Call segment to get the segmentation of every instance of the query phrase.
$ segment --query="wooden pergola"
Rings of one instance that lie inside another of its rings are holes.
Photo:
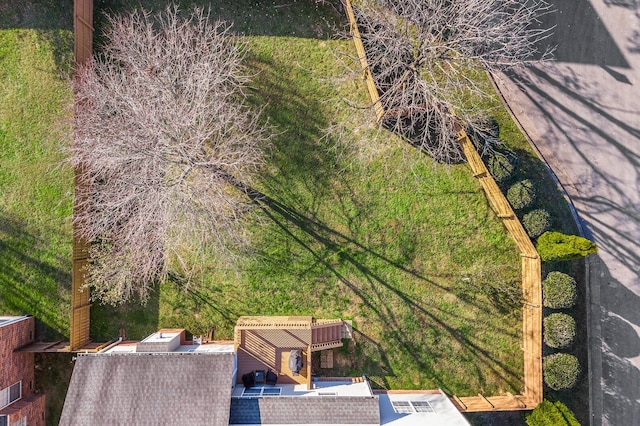
[[[312,372],[311,367],[311,353],[343,346],[342,338],[350,337],[349,329],[346,323],[340,319],[316,319],[309,316],[243,316],[238,319],[235,329],[234,342],[235,349],[238,355],[238,380],[240,384],[242,375],[257,370],[271,371],[277,374],[279,383],[290,384],[306,384],[308,389],[311,389]],[[303,368],[297,376],[292,374],[289,368],[289,355],[292,350],[301,350],[303,355]]]

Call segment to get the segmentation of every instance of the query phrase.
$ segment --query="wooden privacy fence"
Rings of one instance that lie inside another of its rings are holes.
[[[524,391],[522,395],[507,394],[502,396],[494,396],[486,397],[482,395],[463,397],[453,396],[452,400],[459,410],[464,412],[485,411],[529,410],[534,408],[542,401],[543,395],[542,364],[542,301],[541,278],[541,260],[530,239],[507,200],[486,167],[465,131],[460,129],[458,135],[457,142],[461,144],[464,154],[475,178],[479,181],[492,207],[516,243],[521,256],[523,301],[523,343],[522,347],[524,359]],[[383,117],[384,113],[379,94],[368,65],[365,51],[350,0],[344,0],[345,9],[350,23],[351,33],[361,65],[376,116],[379,122]]]
[[[80,236],[80,231],[78,224],[74,222],[73,227],[72,289],[71,300],[70,337],[69,350],[74,351],[79,350],[89,344],[90,314],[90,293],[88,289],[84,289],[86,267],[89,259],[88,250],[88,242]],[[81,65],[90,59],[92,55],[93,30],[93,0],[74,0],[74,59],[76,65]],[[78,189],[84,184],[81,169],[75,169],[74,174],[74,185],[75,189],[74,204],[74,217],[79,211],[80,202]],[[75,108],[80,107],[75,104]]]

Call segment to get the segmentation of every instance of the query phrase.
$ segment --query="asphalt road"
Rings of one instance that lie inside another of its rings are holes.
[[[597,243],[600,252],[587,261],[588,288],[587,294],[590,305],[590,352],[592,425],[640,426],[640,0],[591,1],[579,0],[551,0],[558,12],[546,18],[547,23],[557,25],[551,42],[557,45],[554,61],[495,76],[502,93],[520,123],[556,175],[576,207],[585,235]]]

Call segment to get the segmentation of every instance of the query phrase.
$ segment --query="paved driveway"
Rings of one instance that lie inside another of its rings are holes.
[[[631,426],[640,425],[640,0],[617,0],[613,3],[600,0],[551,0],[558,12],[546,19],[557,26],[554,37],[557,48],[555,62],[496,76],[502,92],[516,116],[557,176],[576,206],[586,236],[595,240],[601,251],[588,260],[590,312],[591,388],[592,424]]]

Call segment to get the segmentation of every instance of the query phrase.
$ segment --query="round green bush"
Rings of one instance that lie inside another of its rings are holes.
[[[544,319],[544,341],[547,346],[557,349],[567,348],[573,343],[576,333],[576,324],[574,319],[569,315],[562,313],[552,313]]]
[[[551,216],[546,210],[542,209],[535,209],[530,212],[525,214],[522,221],[524,227],[531,238],[536,238],[548,230],[551,226]]]
[[[575,304],[577,296],[577,288],[576,281],[570,276],[564,273],[556,271],[553,271],[548,274],[542,284],[543,290],[543,306],[554,309],[559,309],[570,308]]]
[[[573,355],[565,353],[557,353],[543,358],[543,374],[545,383],[553,390],[560,390],[569,389],[573,387],[577,384],[578,378],[581,370],[578,359]]]
[[[498,183],[502,183],[508,180],[515,172],[515,162],[506,155],[498,152],[495,152],[487,161],[487,168],[494,179]]]
[[[519,210],[529,207],[535,201],[536,195],[533,183],[531,180],[527,179],[516,183],[507,190],[507,198],[514,209]]]

